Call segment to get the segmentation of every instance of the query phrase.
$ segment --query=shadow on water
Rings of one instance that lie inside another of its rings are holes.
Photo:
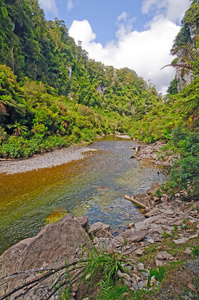
[[[97,139],[91,146],[99,151],[90,152],[88,146],[88,151],[83,159],[58,166],[50,168],[36,170],[12,175],[0,174],[0,254],[9,247],[22,239],[36,235],[39,231],[46,223],[47,217],[55,211],[67,211],[76,216],[88,215],[90,224],[100,221],[111,225],[112,231],[122,229],[127,226],[128,222],[136,222],[143,218],[143,216],[139,209],[129,201],[124,199],[123,195],[127,194],[132,195],[146,191],[154,181],[161,183],[165,181],[167,177],[166,173],[161,167],[145,163],[140,164],[135,160],[130,158],[134,151],[132,148],[136,143],[130,140],[126,140],[116,137],[110,136],[105,138]]]

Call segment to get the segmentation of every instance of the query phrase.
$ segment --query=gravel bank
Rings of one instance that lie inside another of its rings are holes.
[[[43,168],[47,168],[59,165],[70,162],[74,160],[78,160],[84,158],[85,156],[85,152],[96,151],[96,149],[90,148],[87,146],[71,146],[71,147],[58,150],[40,155],[33,156],[32,158],[20,160],[0,161],[0,173],[14,174]]]

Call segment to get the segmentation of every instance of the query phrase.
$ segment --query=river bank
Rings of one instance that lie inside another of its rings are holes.
[[[13,291],[10,299],[37,299],[60,299],[58,289],[55,281],[60,287],[66,285],[65,276],[67,268],[64,263],[66,256],[69,266],[71,289],[70,299],[78,300],[87,299],[95,299],[100,289],[100,285],[95,282],[94,289],[91,289],[92,281],[88,281],[93,270],[89,270],[83,282],[79,285],[81,270],[84,266],[82,262],[82,245],[91,250],[96,248],[99,255],[110,255],[114,254],[118,261],[123,261],[117,272],[116,277],[120,284],[125,285],[130,290],[123,295],[123,299],[132,299],[134,294],[139,293],[141,299],[177,299],[181,296],[185,299],[194,299],[198,292],[199,262],[197,258],[199,230],[199,209],[198,202],[185,202],[178,197],[172,199],[167,195],[162,195],[157,202],[155,193],[159,187],[154,183],[152,187],[143,194],[139,196],[140,202],[147,197],[150,205],[144,219],[140,222],[128,224],[129,229],[113,237],[109,225],[99,222],[90,225],[86,216],[74,218],[70,213],[57,223],[45,226],[35,237],[24,240],[13,246],[3,253],[0,259],[1,280],[0,294],[3,300]],[[86,264],[88,252],[83,256],[83,260]],[[152,272],[156,268],[156,272]]]
[[[6,160],[0,161],[0,173],[14,174],[19,173],[26,172],[30,171],[44,168],[48,168],[60,165],[71,162],[72,161],[82,159],[85,157],[86,152],[93,152],[97,150],[87,146],[74,145],[67,148],[64,148],[56,150],[43,154],[39,154],[27,159],[13,160]]]

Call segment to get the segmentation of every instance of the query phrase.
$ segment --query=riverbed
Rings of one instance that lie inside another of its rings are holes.
[[[146,191],[154,181],[161,183],[167,179],[167,172],[163,167],[155,165],[151,163],[137,162],[136,159],[130,159],[134,152],[132,148],[138,145],[134,141],[116,136],[110,136],[98,139],[91,145],[80,147],[75,150],[71,150],[70,154],[73,159],[65,161],[67,149],[58,150],[59,156],[59,160],[55,152],[46,155],[38,156],[39,160],[38,166],[36,163],[37,157],[27,160],[35,167],[29,170],[24,168],[25,161],[21,161],[17,162],[18,166],[11,170],[11,165],[16,162],[5,163],[0,161],[0,169],[5,171],[5,165],[10,174],[0,173],[0,254],[12,245],[25,238],[36,235],[49,219],[49,216],[55,215],[63,212],[69,212],[76,216],[87,215],[91,224],[98,221],[110,224],[112,232],[122,230],[127,226],[128,222],[137,222],[144,218],[142,212],[133,204],[129,201],[124,199],[123,195],[133,195]],[[47,165],[47,161],[51,161],[51,165]],[[56,159],[61,163],[56,164]]]

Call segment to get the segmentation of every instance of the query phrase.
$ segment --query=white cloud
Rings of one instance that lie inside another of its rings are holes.
[[[94,40],[95,40],[96,36],[97,35],[92,32],[92,29],[88,21],[86,20],[82,21],[78,21],[74,20],[69,30],[69,35],[75,39],[76,43],[79,41],[81,41],[83,44],[83,46],[88,45]]]
[[[190,0],[143,0],[142,5],[142,13],[147,14],[152,13],[156,14],[154,15],[162,14],[166,17],[171,21],[175,22],[177,21],[179,22],[182,18],[184,14],[184,13],[188,8],[190,4]]]
[[[56,16],[58,14],[58,10],[56,6],[55,0],[39,0],[38,2],[44,10],[47,13],[51,13]]]
[[[117,20],[116,24],[118,27],[118,31],[116,32],[116,36],[118,39],[122,38],[125,34],[130,33],[133,28],[133,24],[136,20],[137,19],[136,17],[132,18],[129,18],[128,14],[126,12],[122,12],[117,18]]]
[[[121,27],[119,28],[120,34],[117,34],[118,40],[110,42],[104,48],[101,44],[94,41],[96,36],[92,31],[92,28],[87,20],[81,21],[74,21],[69,30],[69,34],[74,38],[77,43],[78,40],[82,41],[82,47],[89,53],[89,57],[102,62],[106,65],[112,65],[116,68],[120,68],[127,67],[136,71],[138,75],[143,77],[146,80],[151,80],[160,92],[165,92],[170,82],[174,77],[174,70],[170,67],[160,70],[162,66],[171,62],[172,58],[169,54],[174,39],[180,28],[172,22],[161,16],[154,18],[148,26],[147,30],[140,32],[131,30],[130,32],[125,30],[121,31]]]

